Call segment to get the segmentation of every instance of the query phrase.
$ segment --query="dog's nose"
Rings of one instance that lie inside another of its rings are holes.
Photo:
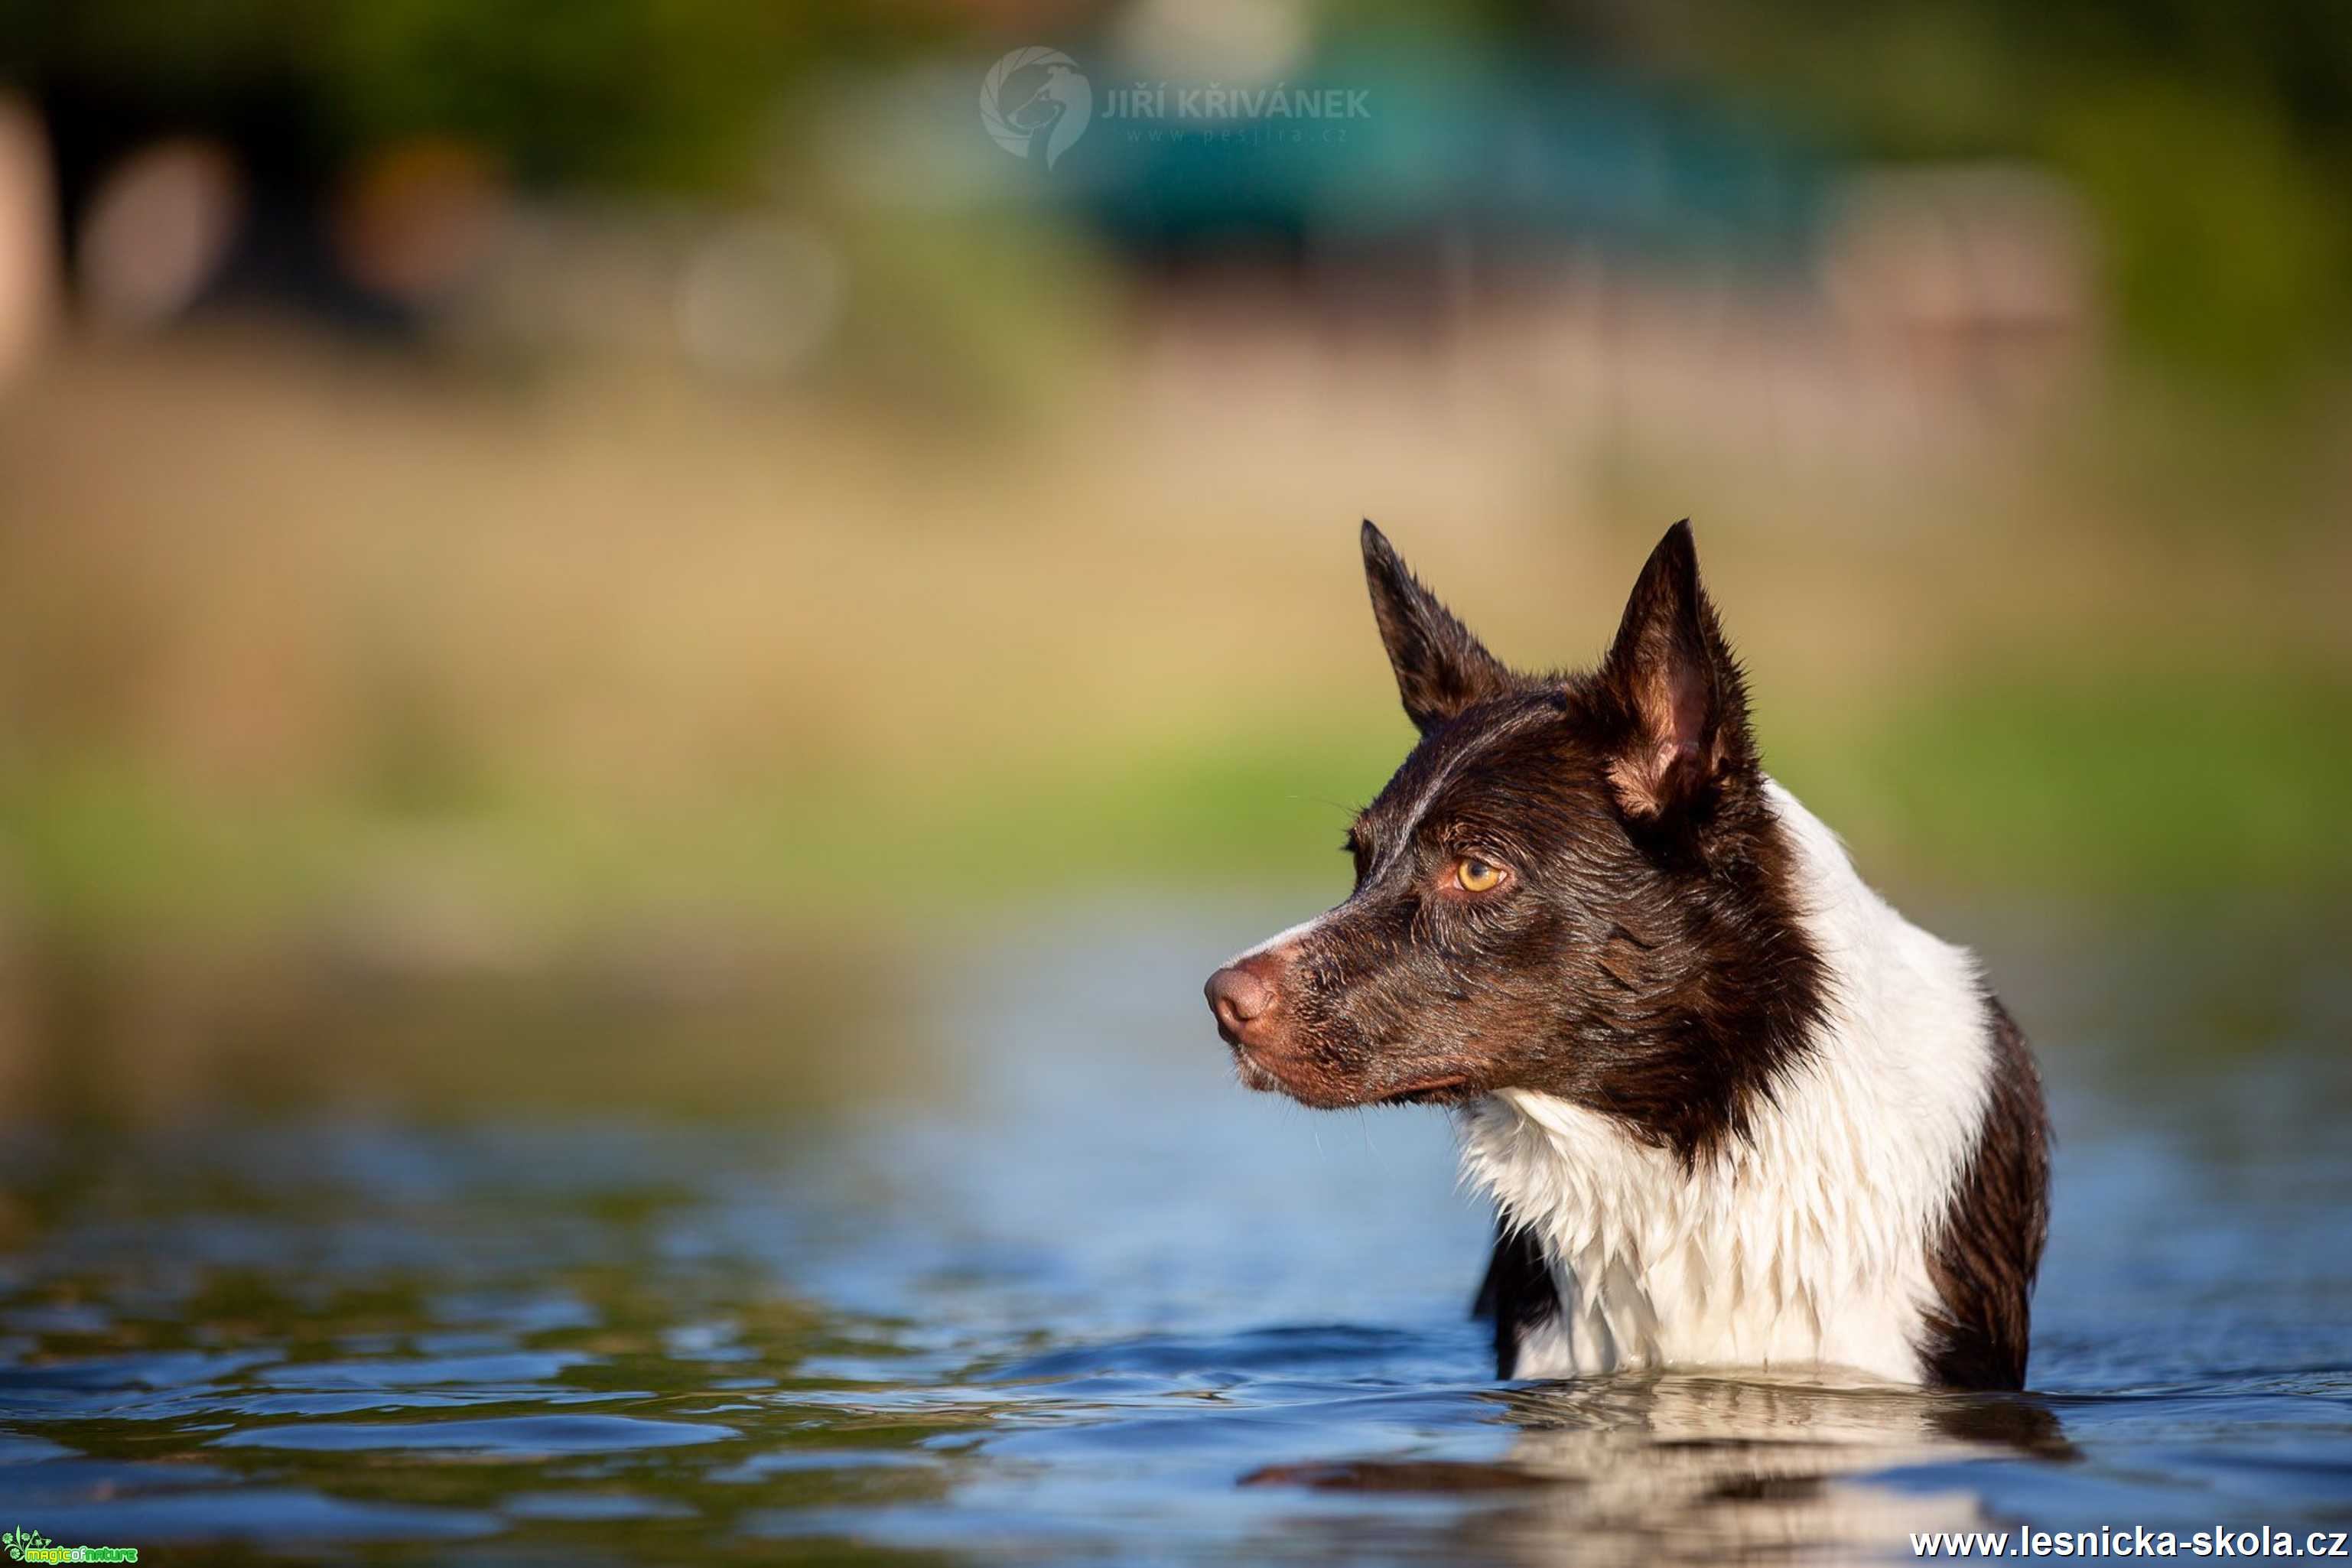
[[[1203,993],[1228,1043],[1247,1044],[1251,1026],[1272,1012],[1277,997],[1276,984],[1264,969],[1265,959],[1252,959],[1219,969],[1209,978]]]

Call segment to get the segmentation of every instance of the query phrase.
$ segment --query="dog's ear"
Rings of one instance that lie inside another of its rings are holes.
[[[1396,677],[1405,712],[1423,734],[1475,702],[1508,691],[1513,682],[1508,671],[1408,569],[1379,530],[1368,520],[1361,528],[1361,547],[1371,602],[1382,640]]]
[[[1625,736],[1608,771],[1625,814],[1643,820],[1662,820],[1708,800],[1725,777],[1753,762],[1741,672],[1721,632],[1715,608],[1701,585],[1691,529],[1686,519],[1671,528],[1653,552],[1630,597],[1620,628],[1600,671],[1602,687],[1617,700],[1626,719]]]

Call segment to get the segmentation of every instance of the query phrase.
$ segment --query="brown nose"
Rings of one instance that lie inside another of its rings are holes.
[[[1278,995],[1269,959],[1262,955],[1219,969],[1210,977],[1203,991],[1218,1023],[1220,1033],[1230,1045],[1254,1044],[1253,1025],[1263,1034],[1263,1023],[1275,1009]]]

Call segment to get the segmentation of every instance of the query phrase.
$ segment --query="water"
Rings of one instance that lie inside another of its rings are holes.
[[[2352,1149],[2345,1000],[2335,943],[2190,934],[2097,943],[1987,920],[2017,1009],[2044,1039],[2063,1141],[2029,1397],[1974,1397],[1693,1375],[1497,1387],[1465,1303],[1483,1259],[1485,1217],[1454,1186],[1444,1120],[1426,1110],[1321,1117],[1234,1089],[1196,1001],[1198,976],[1260,917],[1144,921],[1116,912],[1037,931],[937,968],[927,1011],[904,1025],[938,1043],[940,1067],[863,1110],[772,1124],[490,1120],[437,1126],[284,1119],[112,1139],[19,1132],[5,1146],[14,1239],[0,1255],[0,1525],[173,1563],[226,1554],[451,1563],[856,1560],[1488,1562],[1908,1558],[1907,1531],[1981,1526],[2352,1528]]]

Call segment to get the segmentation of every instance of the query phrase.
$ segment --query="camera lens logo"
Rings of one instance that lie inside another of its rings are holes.
[[[1087,127],[1093,105],[1090,83],[1069,56],[1046,47],[1027,47],[1006,54],[987,71],[980,92],[982,125],[1000,147],[1017,156],[1052,168]]]

